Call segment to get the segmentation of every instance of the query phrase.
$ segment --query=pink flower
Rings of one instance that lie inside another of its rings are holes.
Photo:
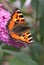
[[[11,18],[11,14],[6,10],[3,8],[2,9],[3,5],[1,3],[0,6],[0,41],[4,41],[2,42],[11,46],[13,46],[19,48],[19,47],[24,46],[25,48],[26,44],[19,42],[17,42],[17,41],[10,38],[9,33],[6,27],[7,24],[9,19]]]

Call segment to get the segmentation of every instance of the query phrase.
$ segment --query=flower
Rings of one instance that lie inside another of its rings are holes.
[[[6,27],[7,24],[9,19],[11,18],[11,14],[5,9],[4,9],[2,4],[0,4],[0,41],[4,41],[2,42],[11,46],[13,46],[18,48],[22,46],[24,46],[25,48],[26,44],[19,42],[18,42],[15,40],[10,38],[9,33]]]

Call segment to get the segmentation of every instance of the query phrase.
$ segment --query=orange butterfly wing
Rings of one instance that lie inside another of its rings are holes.
[[[33,41],[32,34],[28,31],[30,30],[26,30],[21,36],[20,39],[25,42],[29,43],[33,43]]]
[[[32,34],[28,31],[30,30],[26,30],[23,34],[22,32],[22,36],[21,34],[20,36],[16,34],[13,32],[11,32],[11,34],[12,38],[23,41],[23,42],[32,43],[33,43],[33,41]]]
[[[25,24],[25,20],[23,15],[19,9],[17,8],[15,8],[15,11],[12,16],[8,26],[8,29],[11,31],[13,28],[14,26],[15,28],[16,24],[18,25],[19,24]]]

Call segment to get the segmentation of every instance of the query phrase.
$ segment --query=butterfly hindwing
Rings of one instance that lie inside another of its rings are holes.
[[[25,42],[29,43],[33,43],[33,41],[32,34],[28,31],[30,30],[26,30],[21,36],[20,39]]]

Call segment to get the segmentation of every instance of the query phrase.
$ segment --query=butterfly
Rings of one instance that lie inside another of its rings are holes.
[[[15,40],[24,42],[28,44],[33,43],[32,33],[31,35],[30,31],[30,27],[27,26],[26,23],[25,19],[21,11],[17,8],[15,8],[15,10],[11,17],[11,18],[7,25],[7,28],[9,32],[9,34],[13,40],[14,38]]]

